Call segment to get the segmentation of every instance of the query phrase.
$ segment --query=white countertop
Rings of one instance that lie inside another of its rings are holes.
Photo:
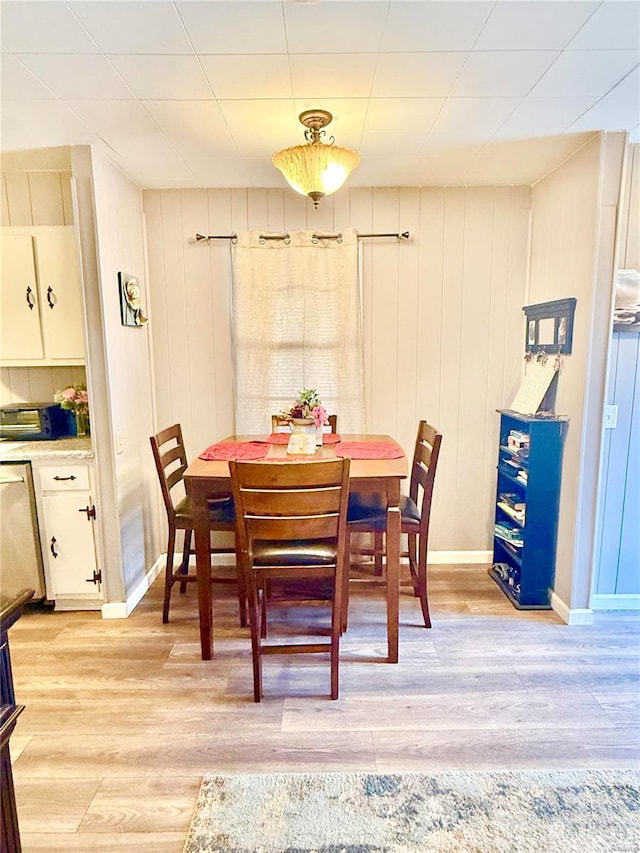
[[[0,439],[0,461],[27,461],[45,459],[74,459],[93,458],[94,454],[91,444],[91,437],[80,437],[64,438],[48,441],[19,441]]]

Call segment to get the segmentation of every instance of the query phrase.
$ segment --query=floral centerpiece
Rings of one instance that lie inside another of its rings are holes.
[[[77,428],[77,435],[82,436],[87,434],[89,427],[89,419],[88,396],[86,385],[80,383],[66,386],[63,390],[55,392],[54,398],[56,402],[60,402],[61,408],[75,412]]]
[[[326,410],[322,405],[320,398],[316,389],[311,389],[303,388],[299,393],[295,401],[289,408],[285,409],[278,413],[279,418],[295,423],[303,420],[309,424],[313,423],[318,428],[328,423],[328,418]]]

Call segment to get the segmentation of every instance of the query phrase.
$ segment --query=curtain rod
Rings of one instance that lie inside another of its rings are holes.
[[[358,239],[367,238],[374,238],[395,237],[399,242],[409,239],[410,235],[409,231],[404,231],[406,232],[357,234]],[[224,235],[204,235],[197,233],[195,236],[195,242],[215,240],[229,240],[235,244],[238,238],[236,234]],[[284,234],[282,235],[260,235],[259,241],[263,243],[268,240],[281,240],[288,244],[290,241],[290,234]],[[339,242],[342,242],[342,233],[326,235],[312,234],[312,242],[316,243],[321,239],[333,239]]]

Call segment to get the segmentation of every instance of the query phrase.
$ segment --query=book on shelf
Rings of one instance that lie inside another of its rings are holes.
[[[519,548],[523,546],[522,533],[518,528],[513,528],[501,523],[495,523],[494,532],[497,537],[507,542],[514,547]]]
[[[520,523],[520,524],[524,524],[525,520],[525,509],[518,510],[514,509],[508,504],[502,501],[498,501],[497,506],[505,512],[509,516]]]
[[[507,504],[513,509],[519,511],[524,510],[526,506],[520,495],[513,493],[506,492],[499,494],[499,500]]]

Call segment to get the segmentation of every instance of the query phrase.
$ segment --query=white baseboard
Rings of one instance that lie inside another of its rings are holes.
[[[493,556],[491,551],[429,551],[428,556],[428,564],[458,564],[462,565],[481,564],[491,565],[493,561]]]
[[[551,607],[564,622],[568,625],[589,625],[593,624],[593,610],[586,608],[578,608],[572,609],[554,592],[551,593]]]
[[[102,605],[102,619],[112,619],[127,618],[144,596],[152,584],[158,576],[164,569],[166,559],[166,555],[160,555],[152,567],[134,589],[124,602],[109,602]]]
[[[592,596],[591,604],[593,611],[610,610],[640,610],[640,594],[622,594],[618,595],[612,594],[597,594]]]

